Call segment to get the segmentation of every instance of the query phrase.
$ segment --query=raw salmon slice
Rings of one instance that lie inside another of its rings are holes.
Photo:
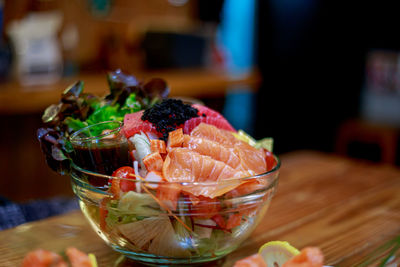
[[[208,156],[203,155],[185,148],[173,148],[169,153],[164,161],[163,170],[163,175],[166,180],[172,182],[177,182],[188,183],[199,182],[200,184],[194,185],[192,184],[188,185],[182,184],[182,190],[191,193],[196,196],[203,195],[203,196],[213,198],[223,194],[237,187],[241,183],[237,180],[224,182],[224,180],[243,177],[243,173],[239,172],[223,162],[214,159]],[[219,181],[218,185],[213,184],[207,185],[207,182],[216,182],[214,181]],[[202,182],[206,182],[204,185],[200,183]]]
[[[295,256],[288,261],[284,263],[282,267],[322,267],[323,265],[324,257],[320,249],[316,247],[306,247],[301,250],[300,253]]]
[[[241,162],[241,167],[239,170],[247,171],[251,175],[255,175],[265,173],[267,170],[267,166],[265,158],[265,152],[261,149],[256,149],[244,142],[240,141],[242,143],[235,143],[235,151],[236,155],[240,158]]]
[[[234,169],[238,167],[240,163],[240,159],[234,152],[233,148],[230,148],[216,142],[207,139],[186,135],[184,135],[184,139],[183,146],[191,150],[199,153],[203,155],[209,156],[216,160],[221,161],[225,163]]]
[[[241,196],[250,194],[254,192],[255,191],[260,190],[266,188],[267,184],[267,181],[261,178],[259,179],[252,179],[242,183],[242,184],[233,190],[227,193],[228,198],[235,198]]]
[[[267,265],[264,261],[262,257],[257,253],[257,254],[252,255],[238,261],[234,264],[234,267],[267,267]]]
[[[234,137],[229,131],[224,131],[219,129],[218,127],[204,123],[201,123],[193,129],[190,134],[191,136],[203,138],[228,146],[233,147],[234,144],[239,140]]]
[[[198,137],[210,140],[221,144],[225,146],[234,148],[234,152],[241,162],[239,170],[244,171],[248,171],[252,175],[263,173],[267,171],[265,156],[265,152],[261,149],[257,149],[246,143],[234,137],[230,132],[216,127],[212,125],[201,123],[195,128],[193,130],[190,135],[194,137]]]
[[[38,249],[28,253],[23,260],[21,267],[47,267],[51,266],[58,267],[68,267],[67,263],[64,261],[62,257],[57,254],[53,252],[41,249]]]
[[[184,134],[190,134],[193,129],[197,126],[202,123],[213,125],[219,128],[224,130],[236,132],[236,131],[232,126],[226,119],[221,116],[222,117],[211,117],[205,116],[207,117],[199,116],[201,117],[196,117],[188,120],[184,123],[183,130]]]
[[[166,207],[173,211],[177,209],[178,202],[179,196],[181,189],[180,185],[172,183],[170,184],[166,183],[162,183],[158,185],[156,196],[158,200],[162,201]]]
[[[66,250],[66,254],[71,264],[71,267],[92,267],[92,265],[88,255],[79,250],[74,247],[68,247]]]
[[[208,156],[203,155],[186,148],[173,148],[166,157],[163,169],[163,174],[166,180],[173,182],[204,182],[206,181],[211,182],[225,179],[238,177],[236,170],[223,162],[214,159]]]

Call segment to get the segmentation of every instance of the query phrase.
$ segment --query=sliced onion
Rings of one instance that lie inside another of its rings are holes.
[[[144,170],[145,167],[143,163],[143,158],[147,156],[147,155],[151,153],[150,142],[146,135],[142,132],[141,134],[135,134],[133,137],[129,138],[129,141],[133,143],[135,147],[136,151],[135,155],[136,161],[137,159],[140,164],[142,169],[143,168]]]
[[[145,178],[146,181],[149,182],[147,185],[149,188],[155,189],[159,186],[158,185],[157,183],[162,181],[162,178],[161,173],[157,173],[153,171],[149,171],[151,172],[148,172]]]
[[[160,215],[155,217],[146,218],[142,220],[118,226],[118,229],[122,235],[136,246],[155,255],[170,257],[190,257],[190,252],[186,250],[184,244],[178,241],[174,229],[168,216],[166,215]]]
[[[136,191],[137,193],[141,193],[141,184],[140,179],[137,179],[137,182],[135,183]],[[136,175],[138,176],[139,174],[138,161],[135,160],[133,163],[134,170],[135,174]]]
[[[216,229],[216,224],[213,220],[209,219],[196,219],[198,218],[194,219],[194,231],[197,235],[198,233],[199,238],[210,238],[212,233],[213,229]]]

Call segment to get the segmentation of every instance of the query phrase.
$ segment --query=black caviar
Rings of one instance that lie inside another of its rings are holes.
[[[198,117],[198,110],[190,105],[182,103],[182,100],[174,99],[167,99],[162,102],[153,106],[152,108],[145,110],[141,118],[144,121],[149,121],[155,126],[157,131],[163,135],[162,139],[167,140],[169,132],[173,131],[184,124],[188,120],[195,117]]]

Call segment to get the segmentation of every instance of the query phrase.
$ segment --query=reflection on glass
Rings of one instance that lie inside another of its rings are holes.
[[[130,165],[128,142],[122,130],[122,123],[117,121],[109,121],[88,126],[72,134],[70,140],[74,150],[72,157],[75,164],[84,169],[103,174],[111,175],[114,170],[122,166]]]

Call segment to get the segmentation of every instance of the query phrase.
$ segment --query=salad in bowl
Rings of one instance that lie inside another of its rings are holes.
[[[147,83],[138,83],[134,77],[118,72],[108,74],[111,94],[101,99],[84,93],[79,83],[65,91],[59,104],[47,109],[43,118],[47,127],[38,130],[38,136],[50,167],[71,177],[73,191],[78,197],[81,209],[92,226],[102,239],[115,250],[136,261],[151,265],[165,265],[198,264],[218,259],[233,251],[248,237],[264,216],[277,187],[280,164],[279,160],[272,152],[272,139],[256,141],[242,131],[236,131],[220,113],[200,104],[188,104],[177,99],[167,98],[168,88],[165,82],[160,79],[155,79]]]

